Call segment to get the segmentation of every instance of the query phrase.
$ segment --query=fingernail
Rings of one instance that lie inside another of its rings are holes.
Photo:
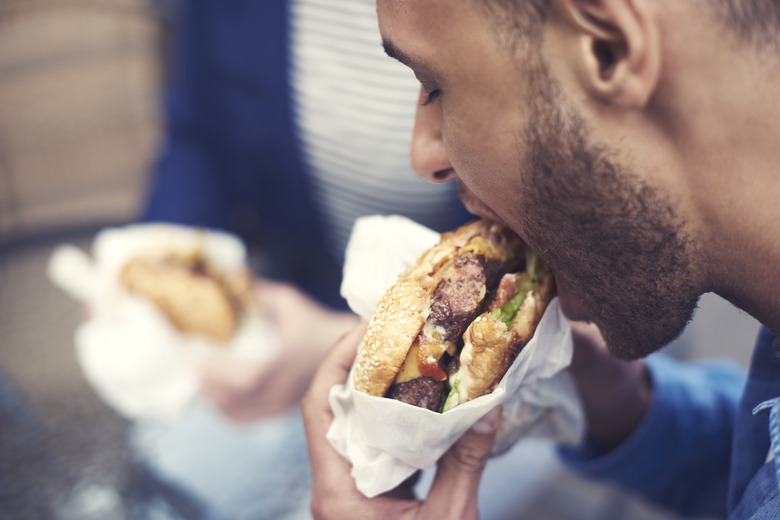
[[[500,408],[495,408],[489,412],[470,428],[476,433],[481,434],[487,434],[491,433],[497,429],[501,414]]]

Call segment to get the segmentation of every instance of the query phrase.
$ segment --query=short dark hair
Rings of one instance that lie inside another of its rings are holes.
[[[741,41],[751,44],[759,48],[773,47],[780,50],[780,0],[702,0],[701,3],[711,8],[722,21],[727,29],[735,33]]]
[[[738,37],[739,41],[750,44],[761,49],[772,47],[780,51],[780,0],[697,0],[699,4],[711,10],[726,28]],[[549,11],[551,0],[478,0],[487,10],[497,27],[506,31],[504,34],[510,42],[525,39],[531,42],[537,42],[541,40],[542,27]]]
[[[496,26],[502,39],[514,46],[521,40],[537,43],[541,42],[542,29],[551,5],[551,0],[478,0],[486,9],[491,20]]]

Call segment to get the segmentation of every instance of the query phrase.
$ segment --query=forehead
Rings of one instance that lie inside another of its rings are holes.
[[[414,60],[427,56],[441,54],[449,48],[461,49],[490,34],[485,10],[479,7],[480,0],[377,0],[377,12],[380,31],[386,46],[395,50],[401,55],[396,57]]]

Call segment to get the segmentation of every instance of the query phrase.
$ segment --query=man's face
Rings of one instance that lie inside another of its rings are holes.
[[[641,357],[665,345],[680,333],[691,316],[698,298],[688,260],[689,245],[668,194],[644,182],[639,175],[617,159],[619,153],[605,143],[593,141],[583,115],[551,75],[539,45],[520,39],[515,47],[495,36],[497,30],[477,2],[378,0],[379,24],[387,51],[411,67],[423,86],[421,102],[431,101],[418,109],[411,159],[417,172],[435,181],[457,178],[464,203],[473,213],[505,222],[545,259],[557,275],[561,305],[571,319],[587,319],[598,324],[612,352],[624,358]]]

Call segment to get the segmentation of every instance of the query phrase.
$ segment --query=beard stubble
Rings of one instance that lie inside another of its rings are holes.
[[[527,151],[520,175],[523,197],[513,214],[529,243],[573,290],[601,330],[610,351],[622,359],[636,359],[660,349],[678,336],[690,320],[698,302],[699,294],[695,286],[691,261],[694,246],[684,233],[684,227],[670,197],[650,185],[618,160],[618,152],[603,144],[592,142],[583,117],[566,98],[543,62],[539,62],[529,77],[529,122],[522,135],[520,144]]]

